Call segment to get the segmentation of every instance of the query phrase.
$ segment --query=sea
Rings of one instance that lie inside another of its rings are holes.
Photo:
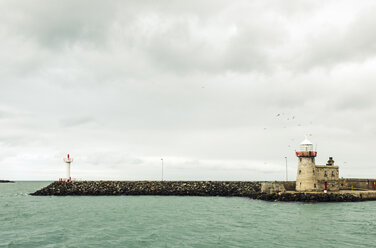
[[[376,201],[341,203],[315,203],[269,202],[238,197],[197,197],[175,196],[30,196],[29,194],[49,184],[51,182],[17,182],[0,184],[0,247],[155,247],[322,247],[374,247],[376,243]]]

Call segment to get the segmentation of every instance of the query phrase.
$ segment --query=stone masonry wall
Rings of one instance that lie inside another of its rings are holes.
[[[304,192],[305,191],[313,191],[315,190],[314,186],[317,182],[316,183],[316,178],[313,171],[315,170],[315,158],[313,157],[299,157],[298,160],[298,166],[296,182],[296,191]]]
[[[369,179],[351,178],[343,178],[339,179],[339,186],[341,190],[350,190],[352,189],[357,190],[368,189],[372,190],[373,189],[372,184],[375,183],[376,183],[376,179]]]

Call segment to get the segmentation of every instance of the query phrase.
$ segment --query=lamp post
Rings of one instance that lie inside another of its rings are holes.
[[[288,181],[288,172],[287,161],[287,157],[285,157],[286,165],[286,181]]]
[[[164,180],[163,175],[163,169],[164,171],[163,164],[163,158],[161,158],[162,166],[162,182]]]

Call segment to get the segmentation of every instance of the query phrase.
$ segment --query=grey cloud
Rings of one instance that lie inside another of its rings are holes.
[[[374,107],[374,101],[373,94],[371,93],[365,93],[361,94],[357,93],[352,93],[340,97],[335,104],[334,107],[337,111],[347,111],[345,110],[352,111],[356,111],[369,110],[369,109]]]
[[[224,3],[206,7],[215,8],[219,12],[209,11],[203,11],[201,3],[192,4],[202,11],[197,12],[190,8],[182,9],[178,6],[166,2],[159,5],[136,4],[132,2],[124,3],[104,4],[100,2],[70,1],[62,3],[53,1],[46,4],[24,4],[14,6],[12,10],[19,13],[20,18],[15,20],[4,19],[16,27],[8,32],[14,36],[25,36],[25,39],[35,39],[37,43],[35,49],[40,49],[45,59],[58,61],[66,53],[70,54],[78,49],[101,49],[105,54],[121,48],[124,52],[118,63],[126,62],[125,67],[132,66],[138,61],[149,69],[155,70],[155,66],[177,73],[233,71],[263,71],[269,67],[268,59],[270,55],[268,44],[277,44],[281,32],[271,27],[275,23],[260,12],[252,9],[253,5],[244,5],[253,13],[246,18],[235,17],[237,9],[226,10]],[[49,56],[52,51],[44,51],[47,47],[56,50],[54,58]],[[235,16],[234,20],[230,23],[226,22],[228,17]],[[35,64],[31,61],[27,61],[32,71]],[[217,33],[221,35],[220,39],[216,38]],[[182,10],[183,17],[177,13]],[[237,32],[231,38],[231,32]],[[107,39],[112,36],[116,38],[112,40]],[[163,10],[163,5],[170,7]],[[112,57],[119,56],[113,53]],[[136,16],[135,11],[140,11]]]
[[[10,118],[14,116],[13,114],[7,111],[4,111],[0,110],[0,120],[2,119],[6,119]]]
[[[65,127],[74,127],[91,123],[94,123],[95,121],[96,120],[90,117],[81,117],[79,118],[71,118],[63,119],[61,122],[62,126]]]
[[[350,24],[348,28],[342,30],[338,30],[333,27],[324,28],[322,32],[318,35],[310,35],[306,38],[312,40],[307,43],[306,50],[302,51],[305,55],[299,63],[298,68],[302,66],[303,68],[330,67],[345,63],[352,63],[363,62],[369,59],[374,59],[376,55],[376,36],[373,31],[376,26],[376,18],[374,14],[376,8],[375,4],[366,11],[358,14],[355,20]]]
[[[108,4],[98,1],[66,1],[62,2],[58,1],[38,1],[33,3],[23,2],[15,2],[8,4],[11,8],[7,10],[15,13],[11,20],[13,24],[17,24],[18,29],[10,30],[15,34],[28,36],[37,40],[43,48],[51,47],[52,50],[56,45],[60,49],[64,49],[64,46],[68,46],[72,45],[76,42],[85,41],[88,43],[94,42],[98,44],[105,41],[106,33],[112,19],[108,19],[116,9],[116,4]]]
[[[340,5],[335,1],[289,1],[277,3],[273,1],[192,1],[188,3],[165,1],[116,1],[112,2],[82,1],[45,1],[24,2],[0,1],[0,106],[0,155],[5,157],[0,162],[1,175],[10,177],[25,168],[28,172],[15,179],[26,179],[34,169],[45,171],[44,179],[58,179],[62,170],[61,157],[70,152],[76,159],[73,172],[83,179],[160,179],[160,157],[165,159],[170,179],[279,179],[283,179],[284,157],[288,156],[292,174],[295,166],[294,150],[305,134],[312,134],[311,139],[319,144],[320,163],[324,163],[329,155],[334,154],[337,160],[355,164],[364,153],[360,147],[368,146],[374,138],[375,85],[374,36],[369,30],[373,28],[372,2],[356,2],[356,10],[349,7],[354,1],[349,0]],[[359,174],[372,172],[372,161],[363,159]],[[350,167],[346,173],[356,172],[355,167]]]
[[[277,43],[279,38],[278,33],[271,30],[263,30],[255,26],[247,26],[238,28],[232,36],[227,38],[227,41],[216,41],[214,37],[209,40],[199,36],[201,32],[206,32],[204,27],[200,33],[196,33],[189,27],[189,23],[180,23],[165,32],[157,35],[156,37],[152,37],[147,47],[148,54],[152,56],[155,64],[169,70],[172,68],[177,72],[191,73],[198,72],[204,72],[213,73],[231,71],[251,72],[252,71],[264,71],[268,69],[269,50],[265,49],[266,43],[272,45]],[[195,23],[194,27],[200,29],[199,23]],[[229,32],[228,28],[224,27],[222,32]]]

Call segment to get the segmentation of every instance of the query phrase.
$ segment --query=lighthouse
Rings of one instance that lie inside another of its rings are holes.
[[[63,159],[67,166],[66,171],[66,177],[65,181],[69,182],[72,181],[70,173],[70,168],[72,161],[73,163],[73,158],[71,158],[69,154],[67,154],[67,158],[65,158]]]
[[[338,191],[339,189],[339,167],[336,165],[334,163],[333,157],[329,157],[329,159],[326,165],[316,165],[315,160],[317,153],[313,148],[313,144],[306,138],[300,143],[298,151],[296,151],[296,155],[298,158],[298,168],[296,182],[296,191],[312,192],[313,191],[319,192]]]
[[[317,152],[314,150],[312,142],[307,139],[307,137],[300,143],[298,151],[296,151],[296,155],[298,158],[298,166],[296,182],[296,191],[316,191],[317,189],[316,169],[315,160],[316,155],[317,157]]]

